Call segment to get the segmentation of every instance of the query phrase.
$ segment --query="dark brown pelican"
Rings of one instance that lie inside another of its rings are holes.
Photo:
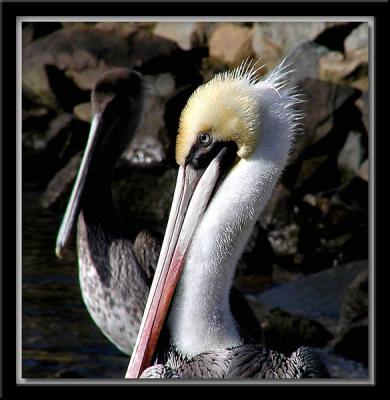
[[[79,266],[79,278],[83,299],[90,314],[99,328],[120,350],[130,355],[134,346],[161,245],[159,238],[147,231],[140,232],[133,243],[130,238],[129,231],[116,211],[111,193],[111,176],[114,165],[131,140],[141,115],[144,92],[142,77],[139,73],[125,69],[114,69],[99,79],[92,93],[93,118],[87,144],[82,161],[66,211],[57,237],[56,254],[61,257],[68,242],[74,225],[78,219],[77,243]],[[240,293],[232,291],[232,300],[237,311],[237,319],[246,324],[248,330],[256,333],[256,318]]]
[[[304,346],[288,357],[251,343],[240,333],[239,326],[231,311],[229,295],[237,263],[252,230],[286,164],[300,117],[294,105],[300,100],[296,93],[285,86],[286,68],[281,66],[263,80],[256,79],[256,69],[245,64],[230,73],[220,74],[198,88],[190,98],[181,115],[176,151],[179,170],[173,202],[157,267],[126,378],[299,378],[328,376],[327,369],[316,354]],[[164,325],[169,331],[169,345],[161,352],[160,334]]]

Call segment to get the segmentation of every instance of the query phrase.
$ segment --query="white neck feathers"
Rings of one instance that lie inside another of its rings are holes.
[[[204,352],[239,345],[242,341],[230,310],[229,295],[237,263],[244,249],[255,223],[271,195],[274,187],[286,164],[295,130],[296,115],[288,109],[297,101],[289,92],[282,90],[276,83],[278,77],[272,76],[264,82],[252,83],[253,91],[259,106],[259,128],[257,144],[254,153],[247,159],[241,159],[232,169],[221,184],[198,226],[187,255],[183,272],[177,287],[168,322],[174,344],[183,355],[192,356]]]

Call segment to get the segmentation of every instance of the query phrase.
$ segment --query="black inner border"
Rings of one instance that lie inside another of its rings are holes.
[[[2,250],[2,309],[4,331],[2,345],[3,385],[3,397],[10,398],[19,395],[23,398],[33,395],[47,395],[51,397],[58,392],[62,393],[66,396],[74,392],[84,395],[92,389],[97,388],[96,394],[107,396],[119,391],[127,396],[136,396],[148,389],[155,390],[151,393],[161,397],[161,390],[173,389],[183,391],[190,386],[172,385],[163,387],[158,385],[142,386],[96,386],[65,385],[38,386],[16,385],[16,215],[16,205],[19,200],[16,195],[16,37],[16,17],[21,16],[110,16],[114,17],[137,16],[159,17],[164,16],[246,16],[250,17],[273,16],[319,16],[323,17],[340,16],[348,17],[375,16],[375,62],[374,81],[376,93],[374,119],[377,133],[374,146],[375,160],[380,159],[379,151],[387,146],[376,146],[376,141],[388,135],[388,126],[382,126],[388,101],[388,64],[386,60],[388,51],[388,31],[389,21],[387,16],[389,10],[388,3],[290,3],[117,3],[113,2],[103,3],[54,3],[0,3],[2,18],[2,116],[1,120],[2,174],[1,184],[2,194]],[[289,390],[316,390],[316,386],[304,386],[304,382],[298,386],[257,386],[243,385],[238,387],[239,393],[234,386],[223,387],[219,385],[192,386],[194,396],[202,389],[213,390],[227,389],[232,396],[243,395],[242,390],[254,389],[264,396],[268,391],[283,390],[285,395]],[[375,262],[383,268],[376,268],[376,293],[386,279],[381,278],[388,266],[384,263]],[[375,330],[375,348],[379,349],[376,357],[380,358],[383,352],[377,344],[377,340],[387,329],[380,329],[376,323]],[[376,383],[380,383],[386,367],[381,368],[378,360],[376,364]],[[377,386],[341,387],[348,390],[367,390],[376,389]],[[375,301],[376,315],[380,315],[380,311],[388,301]],[[382,200],[387,199],[385,195],[377,196],[375,192],[374,217],[376,213],[376,199]],[[341,386],[324,386],[326,391],[335,389],[339,391]],[[379,169],[375,164],[375,170],[379,173],[387,168]],[[376,242],[382,237],[388,235],[376,235]],[[376,243],[373,250],[376,253]],[[384,348],[389,346],[384,342]]]

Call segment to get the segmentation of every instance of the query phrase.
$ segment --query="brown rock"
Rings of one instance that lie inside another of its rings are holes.
[[[313,176],[318,169],[325,161],[328,157],[328,155],[324,155],[317,157],[308,159],[303,161],[301,167],[298,177],[296,181],[295,186],[298,187],[305,183],[305,182]]]
[[[345,52],[347,59],[354,60],[357,66],[349,78],[351,85],[363,91],[368,91],[368,66],[369,44],[368,45],[369,37],[369,30],[368,23],[362,23],[355,29],[351,33],[346,39],[344,43]]]
[[[323,80],[335,83],[339,83],[341,81],[353,72],[358,65],[361,60],[345,58],[341,52],[333,51],[327,54],[321,58],[320,63],[320,78]]]
[[[320,196],[321,195],[314,195],[310,193],[307,193],[303,198],[302,200],[307,203],[313,207],[315,207],[320,210],[323,215],[325,215],[329,210],[330,206],[330,202],[328,198]]]
[[[73,27],[77,26],[84,27],[89,27],[97,25],[97,23],[95,22],[83,22],[65,21],[61,22],[61,23],[63,27]]]
[[[126,38],[137,30],[137,24],[133,22],[98,22],[94,27],[95,30],[104,33],[109,34],[113,34],[122,36]]]
[[[79,104],[74,107],[73,111],[76,117],[85,122],[86,122],[90,123],[92,119],[92,107],[90,102],[86,103],[83,103]]]
[[[116,31],[104,31],[101,26],[75,24],[70,25],[47,36],[35,41],[23,49],[23,90],[26,96],[42,104],[52,107],[56,107],[56,98],[52,91],[46,72],[46,66],[51,65],[66,71],[66,75],[74,80],[81,89],[88,90],[92,89],[98,77],[104,72],[113,67],[121,67],[134,68],[158,56],[167,55],[177,47],[173,42],[146,31],[133,31],[126,37]]]
[[[113,67],[108,65],[104,60],[97,60],[94,56],[87,52],[83,50],[76,50],[75,52],[77,55],[78,61],[75,65],[75,69],[66,67],[63,68],[66,69],[66,75],[73,80],[80,89],[85,90],[92,90],[95,84],[100,77],[110,69]],[[66,55],[63,59],[67,59]],[[66,65],[66,63],[62,64]]]
[[[253,52],[251,43],[252,39],[252,31],[248,28],[237,24],[229,23],[222,23],[213,33],[209,42],[209,54],[211,58],[219,61],[233,67],[238,65],[245,58],[253,56]]]
[[[360,98],[356,101],[356,104],[359,109],[362,113],[362,119],[367,133],[368,133],[370,129],[369,124],[369,99],[368,92],[364,92]]]
[[[154,30],[154,34],[165,38],[173,41],[178,44],[178,46],[184,50],[189,50],[194,47],[199,46],[202,42],[202,30],[201,32],[202,23],[196,22],[158,22]]]
[[[48,109],[43,107],[39,107],[37,108],[33,108],[26,110],[22,110],[22,121],[24,122],[27,120],[31,118],[38,118],[43,117],[48,115]]]
[[[349,54],[345,57],[341,52],[331,52],[325,55],[320,61],[320,78],[325,81],[341,84],[349,84],[365,92],[368,88],[368,48],[361,48]]]
[[[359,171],[358,176],[365,181],[368,182],[369,176],[369,163],[367,158],[361,165]]]

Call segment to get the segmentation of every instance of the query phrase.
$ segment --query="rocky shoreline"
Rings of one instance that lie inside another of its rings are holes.
[[[108,23],[23,23],[22,142],[23,191],[39,192],[42,208],[62,213],[86,143],[91,117],[90,92],[97,78],[113,67],[134,68],[143,74],[147,89],[143,117],[133,141],[123,154],[113,174],[113,194],[119,210],[133,231],[151,227],[162,233],[167,219],[177,171],[174,156],[175,137],[181,110],[194,89],[217,73],[239,65],[247,56],[267,66],[260,71],[263,75],[285,58],[294,70],[289,79],[289,85],[299,87],[307,101],[301,105],[306,116],[288,165],[267,207],[261,217],[239,264],[235,283],[245,294],[261,323],[265,344],[281,351],[289,351],[298,343],[319,348],[330,361],[340,357],[347,363],[343,371],[341,361],[332,361],[336,377],[365,377],[369,363],[368,340],[368,257],[369,106],[368,53],[368,23],[323,22],[303,23],[161,23]]]

